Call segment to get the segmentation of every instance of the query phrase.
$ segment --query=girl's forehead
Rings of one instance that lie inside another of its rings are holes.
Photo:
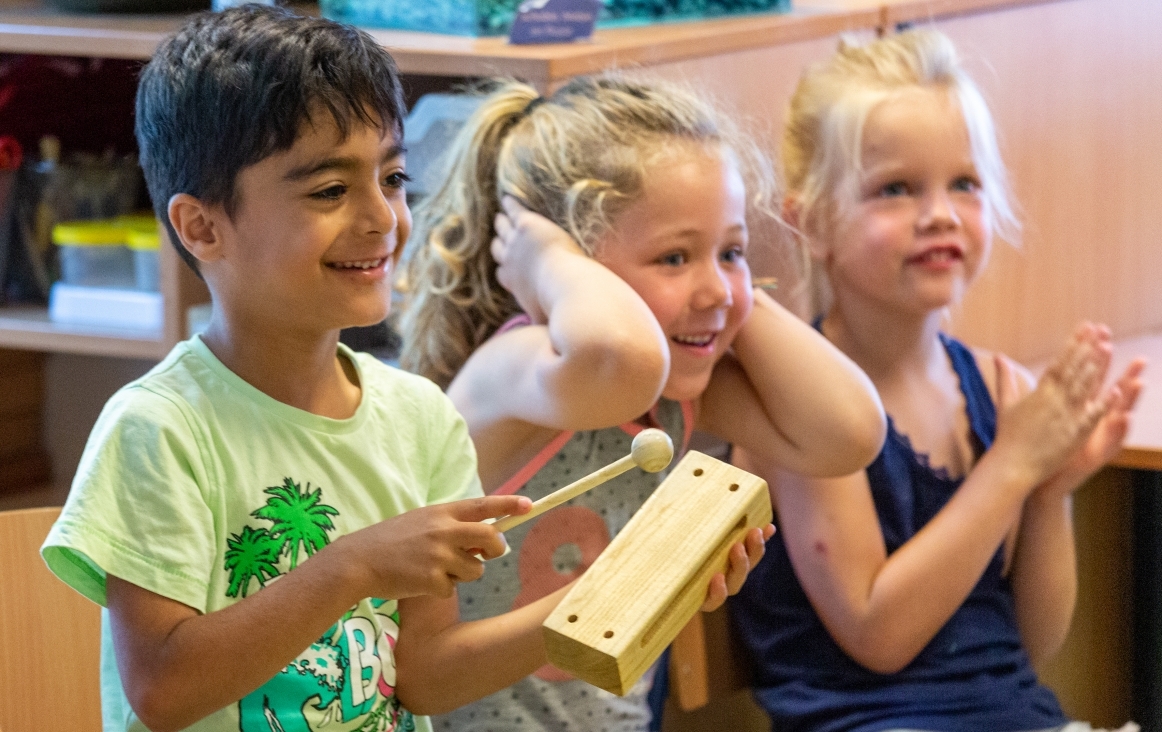
[[[971,142],[960,106],[950,94],[931,90],[917,89],[889,98],[871,109],[863,128],[860,151],[863,162],[885,155],[912,157],[923,157],[935,150],[946,152],[964,152],[971,158]]]
[[[655,172],[660,168],[665,168],[692,162],[713,161],[738,168],[737,157],[728,145],[718,141],[700,140],[692,140],[675,137],[666,137],[649,147],[642,159],[642,168],[648,172]]]

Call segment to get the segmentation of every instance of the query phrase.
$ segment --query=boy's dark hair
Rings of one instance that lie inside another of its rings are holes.
[[[310,113],[326,109],[344,137],[355,123],[396,131],[402,138],[402,121],[406,113],[397,68],[390,56],[368,33],[325,19],[301,16],[274,6],[246,5],[221,12],[198,14],[161,45],[142,72],[136,100],[136,133],[147,186],[157,214],[182,258],[197,272],[197,262],[181,243],[168,219],[168,201],[176,193],[187,193],[210,205],[220,204],[231,217],[237,208],[235,181],[239,170],[292,147]]]

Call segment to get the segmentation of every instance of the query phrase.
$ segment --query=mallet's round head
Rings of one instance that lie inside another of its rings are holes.
[[[631,454],[634,463],[646,472],[655,473],[665,469],[670,463],[674,454],[673,444],[669,435],[660,429],[651,428],[640,431],[632,441]]]

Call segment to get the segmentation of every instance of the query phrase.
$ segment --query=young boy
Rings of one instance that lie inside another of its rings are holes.
[[[409,714],[444,711],[510,684],[546,662],[538,626],[560,596],[486,622],[457,623],[454,583],[481,576],[479,559],[503,553],[503,539],[484,519],[528,510],[527,498],[481,496],[473,447],[462,420],[435,384],[386,367],[337,343],[340,328],[377,323],[387,315],[392,272],[411,226],[403,188],[402,99],[393,60],[367,35],[351,28],[269,7],[250,6],[197,17],[164,43],[143,73],[137,102],[137,132],[150,193],[177,249],[210,286],[214,311],[207,333],[177,345],[162,363],[110,399],[90,438],[67,504],[42,550],[49,567],[70,585],[106,608],[102,696],[108,730],[426,730],[428,721]]]

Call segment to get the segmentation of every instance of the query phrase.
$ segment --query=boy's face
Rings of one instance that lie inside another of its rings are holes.
[[[207,278],[229,317],[245,325],[316,335],[347,327],[376,324],[388,315],[393,271],[411,229],[411,216],[405,200],[404,156],[397,134],[356,123],[344,140],[329,112],[318,110],[290,149],[271,156],[239,172],[236,182],[238,205],[232,218],[220,216],[222,240],[221,258],[204,268]]]

